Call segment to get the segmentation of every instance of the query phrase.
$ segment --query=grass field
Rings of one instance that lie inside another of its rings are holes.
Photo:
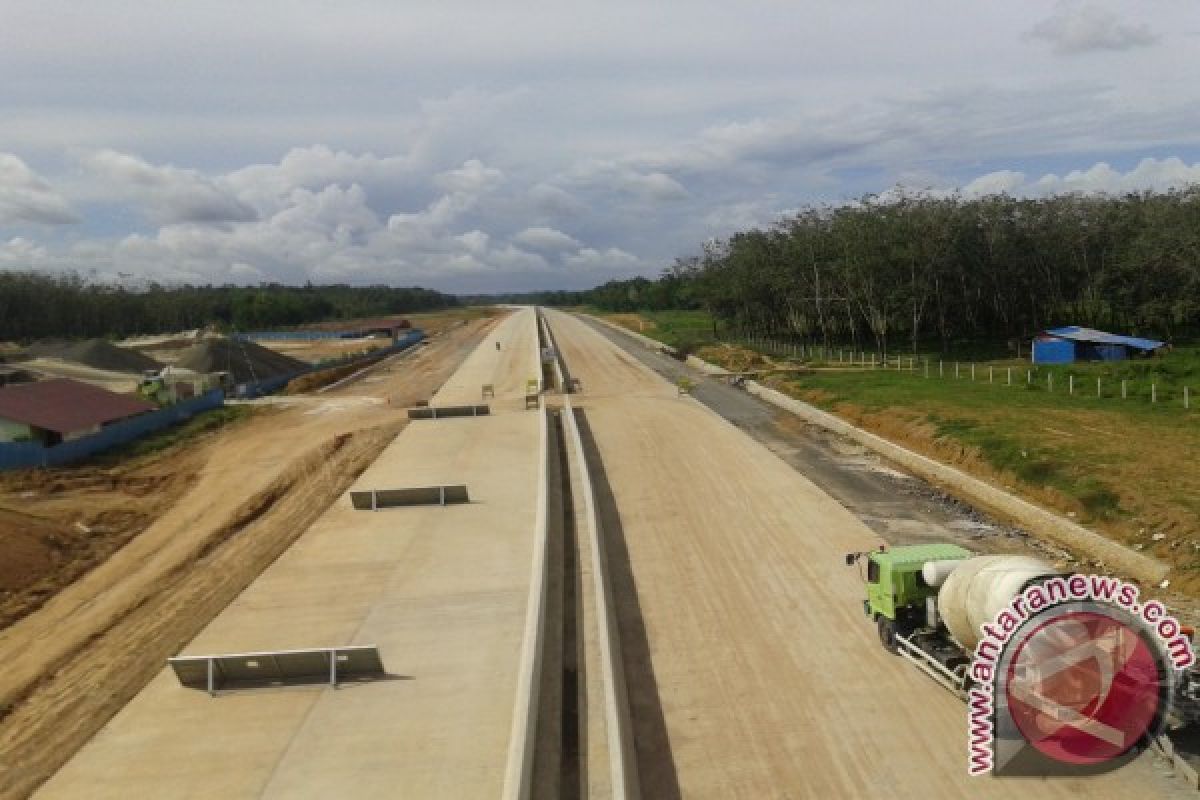
[[[969,362],[960,362],[956,380],[953,362],[932,362],[926,379],[923,357],[916,358],[913,370],[851,368],[837,361],[805,361],[812,371],[774,374],[766,381],[793,396],[823,408],[894,441],[1006,487],[1039,504],[1067,513],[1081,522],[1172,564],[1178,571],[1172,584],[1192,592],[1200,590],[1200,472],[1194,467],[1200,448],[1200,414],[1194,394],[1200,387],[1200,348],[1179,348],[1165,356],[1148,360],[1035,368],[1027,362],[1014,360],[976,363],[973,381]],[[757,352],[740,344],[725,343],[700,349],[700,357],[734,369],[759,368],[792,360],[767,347]],[[637,331],[637,315],[622,315],[621,323]],[[656,323],[642,332],[667,342]],[[1183,408],[1183,387],[1193,390],[1191,409]],[[1151,384],[1156,385],[1158,403],[1151,403]],[[1121,380],[1126,381],[1126,399],[1121,398]]]
[[[713,319],[711,315],[704,311],[651,311],[625,314],[604,312],[584,307],[583,312],[596,315],[634,331],[650,336],[674,347],[686,345],[699,345],[715,341]]]

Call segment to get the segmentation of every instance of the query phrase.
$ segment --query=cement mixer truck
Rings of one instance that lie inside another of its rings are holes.
[[[846,554],[846,565],[859,566],[866,584],[865,614],[874,621],[883,648],[908,660],[945,688],[965,699],[971,686],[968,672],[973,652],[981,637],[980,625],[991,622],[1024,590],[1061,573],[1037,558],[1014,555],[977,555],[953,544],[922,544]],[[1173,684],[1171,727],[1200,725],[1200,670],[1193,666],[1179,674]]]
[[[953,544],[924,544],[846,554],[846,565],[863,567],[867,593],[863,606],[865,614],[875,622],[881,643],[889,652],[902,656],[952,692],[964,697],[969,687],[968,671],[971,655],[980,638],[980,625],[990,621],[1020,593],[1035,583],[1058,574],[1050,565],[1032,557],[1009,555],[978,556]]]

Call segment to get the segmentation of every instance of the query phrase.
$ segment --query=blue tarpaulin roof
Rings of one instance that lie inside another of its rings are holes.
[[[1067,326],[1059,328],[1046,330],[1045,334],[1058,338],[1081,342],[1122,345],[1145,351],[1151,351],[1164,346],[1163,342],[1154,340],[1118,335],[1079,326]]]

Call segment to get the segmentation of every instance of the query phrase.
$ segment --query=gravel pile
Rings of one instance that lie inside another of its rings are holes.
[[[184,351],[175,363],[176,367],[204,373],[219,372],[228,372],[236,383],[254,382],[278,376],[296,373],[308,368],[308,364],[276,352],[250,341],[221,338],[203,340]]]
[[[77,342],[40,342],[29,347],[27,352],[30,357],[54,358],[94,368],[108,371],[139,374],[147,370],[160,370],[163,365],[148,356],[135,350],[123,348],[103,339],[91,339]]]

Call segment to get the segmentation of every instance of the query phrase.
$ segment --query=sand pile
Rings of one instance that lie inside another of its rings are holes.
[[[175,363],[176,367],[204,373],[219,372],[228,372],[236,383],[260,381],[268,378],[295,373],[308,368],[308,364],[276,352],[249,341],[221,338],[203,340],[184,351]]]
[[[120,347],[104,339],[90,339],[76,342],[48,341],[35,344],[29,347],[27,352],[30,357],[54,358],[106,371],[129,373],[141,373],[147,370],[158,370],[162,368],[162,364],[137,351]]]

